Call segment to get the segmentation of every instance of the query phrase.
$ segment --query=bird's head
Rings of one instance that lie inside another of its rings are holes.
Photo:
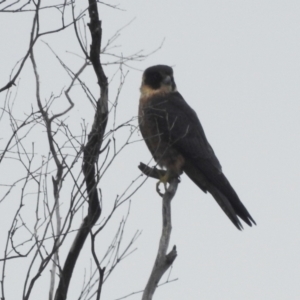
[[[141,91],[142,96],[148,96],[159,93],[168,93],[177,91],[176,86],[173,75],[173,70],[171,67],[164,65],[158,65],[147,68],[144,72],[142,80]]]

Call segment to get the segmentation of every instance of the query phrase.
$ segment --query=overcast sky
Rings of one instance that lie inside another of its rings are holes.
[[[99,11],[103,24],[104,40],[108,39],[116,30],[134,18],[134,22],[124,30],[117,44],[122,46],[115,51],[126,55],[141,49],[150,53],[165,39],[162,49],[145,60],[131,65],[140,70],[130,69],[119,100],[118,123],[137,115],[137,111],[142,70],[154,64],[166,64],[172,66],[178,90],[197,113],[208,139],[221,163],[225,174],[258,225],[251,228],[245,225],[242,233],[236,229],[209,194],[205,194],[183,175],[176,195],[172,202],[173,229],[170,246],[176,245],[178,252],[170,279],[179,278],[174,282],[163,286],[156,291],[154,300],[204,299],[211,300],[269,299],[276,300],[300,298],[300,86],[300,2],[296,0],[277,1],[235,0],[194,1],[122,0],[119,6],[127,11],[119,11],[100,6]],[[144,288],[154,262],[161,230],[161,201],[155,190],[156,180],[149,179],[132,199],[130,217],[127,228],[128,238],[138,229],[143,231],[136,245],[138,250],[124,261],[104,287],[103,299],[111,300]],[[1,14],[0,19],[1,65],[0,84],[4,85],[13,66],[24,54],[28,41],[31,18],[19,15]],[[137,167],[140,161],[147,163],[152,158],[144,142],[132,143],[118,159],[103,182],[104,199],[112,200],[140,173]],[[66,43],[66,39],[63,35],[56,40],[50,36],[44,39],[70,63],[74,59],[74,70],[81,64],[65,50],[81,53],[79,48]],[[52,91],[61,91],[60,78],[55,78],[55,69],[60,67],[52,60],[42,62],[46,65],[44,92],[46,97]],[[22,114],[33,102],[34,91],[27,90],[26,74],[30,69],[30,64],[21,76],[21,84],[17,102]],[[47,47],[40,42],[36,50],[40,63],[44,54],[50,55]],[[75,103],[75,111],[79,121],[81,112],[79,103]],[[110,94],[112,99],[115,95],[113,82]],[[70,286],[75,290],[79,288],[73,280]],[[114,70],[107,68],[107,74],[111,76]],[[141,299],[140,294],[127,299]],[[1,218],[5,218],[5,212],[1,209]],[[42,297],[44,291],[34,291]]]

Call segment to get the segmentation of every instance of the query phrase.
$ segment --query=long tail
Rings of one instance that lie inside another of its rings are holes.
[[[238,196],[226,178],[224,174],[221,173],[214,177],[214,184],[200,172],[196,166],[189,165],[184,171],[196,185],[200,188],[205,192],[208,191],[212,195],[224,212],[235,226],[240,230],[244,228],[243,227],[239,219],[240,218],[246,223],[250,226],[256,223],[240,200]]]

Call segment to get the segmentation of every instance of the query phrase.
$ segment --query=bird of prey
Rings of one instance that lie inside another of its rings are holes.
[[[148,68],[143,72],[142,84],[140,89],[141,93],[139,105],[139,124],[142,135],[153,157],[158,165],[166,169],[166,176],[160,180],[165,182],[169,182],[171,178],[178,177],[184,172],[203,192],[209,192],[214,198],[225,213],[235,226],[240,230],[243,228],[239,218],[250,226],[256,223],[240,200],[235,191],[223,173],[221,166],[212,148],[208,142],[201,124],[195,112],[187,103],[177,90],[173,75],[173,69],[165,65],[157,65]]]

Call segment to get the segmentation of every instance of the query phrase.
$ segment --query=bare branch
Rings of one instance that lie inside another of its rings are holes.
[[[100,60],[100,54],[102,34],[101,22],[99,19],[97,4],[97,0],[89,0],[89,9],[90,22],[89,26],[91,34],[92,40],[90,51],[90,59],[94,68],[95,73],[97,77],[100,90],[100,98],[98,102],[92,129],[88,137],[88,142],[84,149],[84,154],[83,171],[85,178],[88,196],[88,200],[89,206],[88,213],[83,222],[79,230],[68,255],[63,269],[60,275],[60,281],[55,296],[55,300],[62,300],[66,299],[69,285],[76,262],[87,237],[91,229],[101,215],[101,208],[99,204],[99,198],[97,192],[97,183],[95,179],[96,173],[95,163],[98,159],[107,122],[108,112],[108,86],[107,79],[104,73]]]
[[[42,0],[38,0],[36,6],[35,10],[35,14],[33,19],[32,30],[31,30],[29,46],[27,52],[24,57],[21,61],[20,65],[16,73],[9,81],[6,85],[1,88],[0,89],[0,93],[12,87],[20,74],[35,44],[40,37],[43,36],[59,32],[66,29],[67,28],[75,23],[83,17],[83,13],[82,13],[70,23],[66,24],[63,23],[59,28],[52,30],[40,33],[39,31],[40,27],[39,20],[39,15],[41,8],[40,9],[41,1]],[[67,4],[66,2],[62,7],[64,8]]]
[[[138,167],[145,175],[159,180],[161,177],[166,175],[166,171],[161,169],[159,169],[155,167],[152,168],[141,162],[139,166]]]
[[[100,233],[107,229],[108,222],[115,224],[115,212],[126,202],[130,204],[132,197],[147,179],[141,173],[132,180],[126,177],[127,185],[110,199],[102,199],[102,190],[110,187],[99,185],[109,174],[108,170],[117,162],[116,158],[123,152],[124,148],[136,142],[135,135],[138,129],[135,117],[130,117],[125,121],[118,110],[123,88],[129,72],[126,63],[143,60],[148,55],[141,50],[125,55],[116,52],[116,42],[122,32],[131,22],[120,29],[102,46],[102,27],[97,8],[106,9],[103,5],[116,9],[119,7],[97,0],[91,0],[83,2],[72,0],[59,0],[47,6],[40,0],[0,0],[0,12],[10,12],[25,20],[23,24],[29,21],[28,42],[22,57],[12,69],[2,89],[4,101],[0,105],[0,123],[5,125],[0,140],[0,164],[2,168],[0,204],[8,206],[7,199],[11,200],[12,212],[11,216],[2,208],[2,215],[7,214],[10,221],[3,230],[3,250],[0,260],[2,266],[0,277],[0,298],[6,299],[14,279],[12,271],[18,258],[24,274],[23,284],[16,291],[25,300],[31,299],[38,285],[43,286],[44,298],[61,300],[75,296],[68,289],[72,278],[77,281],[78,277],[74,270],[83,247],[90,234],[91,248],[83,250],[91,256],[90,277],[84,279],[83,287],[78,299],[100,299],[103,285],[124,259],[136,251],[135,243],[142,231],[136,230],[125,244],[126,222],[129,217],[129,211],[120,221],[117,231],[109,240],[99,246]],[[56,68],[49,68],[47,53],[41,53],[42,48],[38,48],[41,35],[46,37],[44,42],[55,56],[62,67],[62,72],[58,73]],[[72,24],[75,34],[61,33],[65,42],[52,47],[55,40],[49,37],[50,33],[59,38],[59,33]],[[116,82],[117,74],[121,76],[114,100],[108,100],[108,84]],[[104,65],[119,65],[113,70],[109,83],[103,69]],[[165,174],[163,170],[151,170],[147,175],[158,178]],[[61,52],[76,54],[70,63]],[[49,270],[49,287],[45,289],[43,279]],[[111,205],[102,217],[102,203]],[[90,110],[81,109],[88,100],[91,104]],[[100,259],[99,254],[108,243],[108,249]],[[61,47],[72,45],[73,53]],[[107,131],[107,124],[109,114],[113,118]],[[92,109],[94,113],[92,120],[86,119]],[[90,71],[94,72],[96,80],[91,80]],[[79,93],[73,93],[76,85],[80,87]],[[25,87],[20,76],[24,71]],[[89,43],[86,31],[90,31],[91,37]],[[60,252],[68,254],[63,261]],[[83,105],[72,110],[81,100]],[[69,242],[72,235],[75,237],[71,246]],[[32,68],[26,68],[27,62],[31,63]],[[72,38],[78,46],[73,47]],[[21,16],[20,12],[31,12]],[[73,62],[79,58],[79,65]],[[79,69],[72,70],[75,64]],[[81,225],[77,223],[81,218]],[[27,91],[36,95],[27,94]],[[16,84],[16,88],[10,88]]]
[[[179,181],[177,178],[173,178],[170,182],[170,184],[163,197],[162,213],[163,219],[163,223],[162,232],[160,240],[159,247],[156,259],[152,271],[145,289],[143,295],[142,300],[151,300],[161,278],[166,271],[173,263],[177,256],[176,246],[173,246],[172,250],[167,254],[168,247],[172,228],[171,219],[171,200],[175,195],[178,185]]]

